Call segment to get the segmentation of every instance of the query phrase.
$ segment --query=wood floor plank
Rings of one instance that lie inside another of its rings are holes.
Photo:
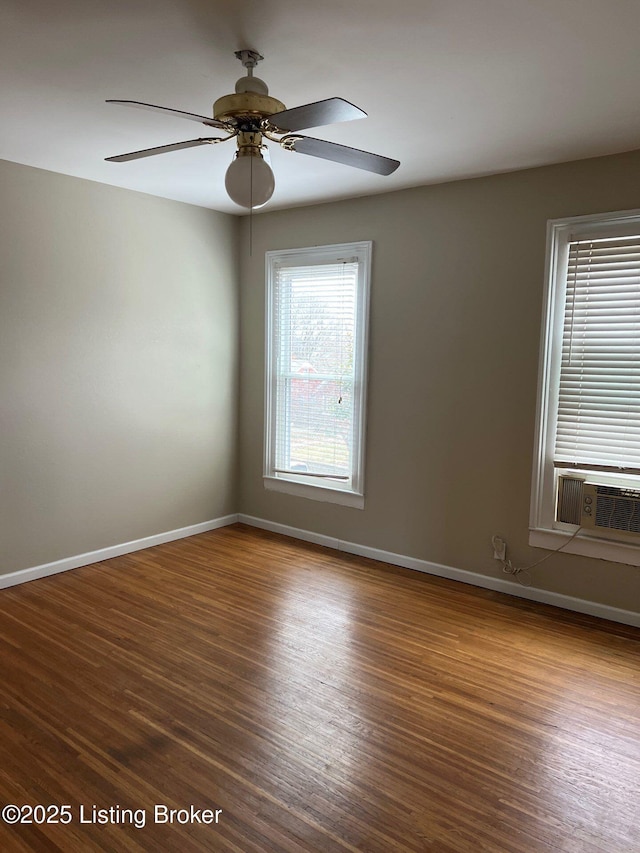
[[[70,804],[71,824],[10,825],[0,822],[0,848],[4,851],[217,851],[233,853],[342,853],[638,853],[640,846],[640,634],[638,630],[401,569],[237,525],[0,591],[0,805]],[[155,806],[220,810],[218,824],[153,822]],[[81,804],[86,816],[113,807],[110,823],[79,822]],[[127,820],[128,811],[144,815],[144,827]]]

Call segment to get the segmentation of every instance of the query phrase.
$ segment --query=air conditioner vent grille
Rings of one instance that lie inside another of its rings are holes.
[[[617,490],[607,487],[597,487],[598,498],[596,504],[595,525],[600,527],[640,533],[640,499],[624,496]]]
[[[583,494],[583,480],[569,477],[561,477],[559,481],[560,491],[557,510],[557,517],[559,521],[572,524],[581,524],[581,517]]]

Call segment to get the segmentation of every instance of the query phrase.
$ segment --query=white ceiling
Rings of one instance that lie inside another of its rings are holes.
[[[272,95],[291,107],[333,96],[344,97],[369,113],[367,119],[310,130],[309,134],[399,159],[402,165],[393,176],[383,177],[269,146],[277,189],[266,210],[362,195],[640,148],[640,49],[640,2],[634,0],[243,0],[0,0],[0,158],[233,213],[243,213],[224,194],[224,174],[234,152],[234,142],[191,149],[122,164],[104,163],[107,156],[210,134],[202,126],[176,118],[105,104],[107,98],[130,99],[211,115],[213,100],[233,91],[235,80],[245,72],[232,52],[248,46],[266,56],[255,73],[267,82]]]

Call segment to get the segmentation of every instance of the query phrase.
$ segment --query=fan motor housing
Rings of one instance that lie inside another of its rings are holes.
[[[215,101],[213,107],[214,118],[219,121],[227,121],[240,118],[263,118],[283,111],[287,108],[282,102],[270,96],[252,92],[244,92],[226,95]]]

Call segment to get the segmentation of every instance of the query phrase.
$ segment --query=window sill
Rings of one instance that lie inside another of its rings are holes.
[[[364,509],[364,496],[353,492],[340,489],[332,489],[327,487],[292,481],[277,477],[264,476],[263,480],[265,489],[284,493],[313,500],[334,503],[359,509]]]
[[[640,536],[638,539],[639,545],[598,537],[581,531],[574,539],[562,548],[562,553],[569,553],[636,566],[640,566]],[[572,532],[540,528],[531,528],[529,534],[529,545],[550,550],[556,550],[571,538]]]

